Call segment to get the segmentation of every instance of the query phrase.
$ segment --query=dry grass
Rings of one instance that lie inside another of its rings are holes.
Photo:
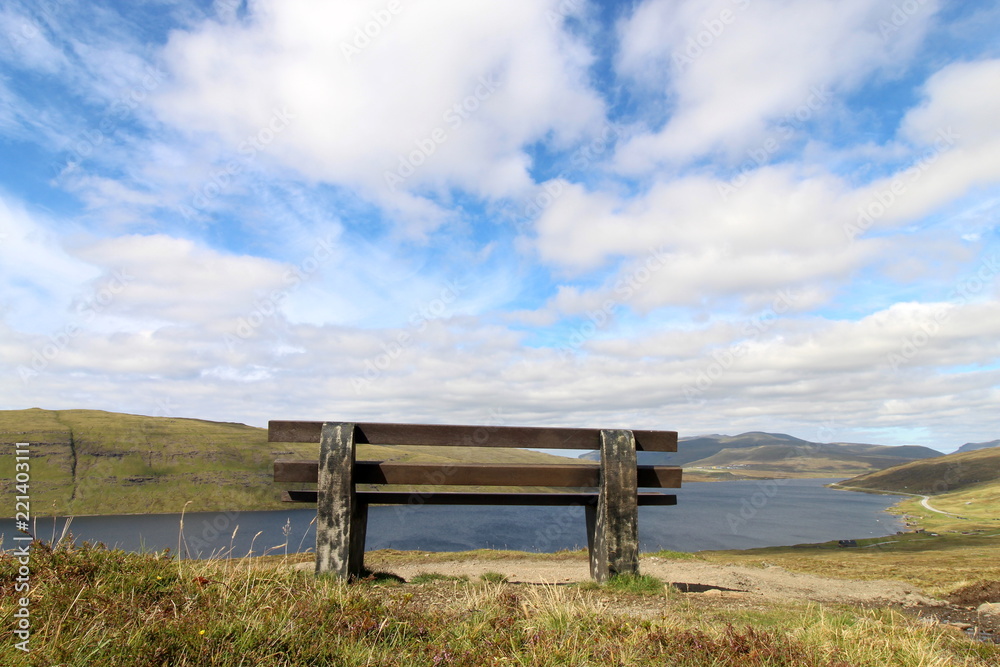
[[[179,562],[165,554],[134,554],[66,543],[55,549],[37,543],[32,558],[32,652],[26,657],[9,641],[0,646],[0,664],[73,665],[432,665],[699,665],[789,665],[839,667],[862,665],[988,665],[1000,660],[1000,648],[972,642],[953,632],[918,624],[896,613],[805,606],[705,607],[644,580],[637,591],[632,586],[592,588],[520,585],[478,581],[439,581],[421,584],[346,583],[297,571],[275,559],[229,559]],[[0,616],[9,628],[13,620],[15,558],[0,555]]]

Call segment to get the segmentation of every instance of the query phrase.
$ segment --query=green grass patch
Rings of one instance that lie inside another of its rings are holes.
[[[611,576],[606,586],[609,590],[626,593],[645,595],[662,595],[664,592],[664,583],[659,579],[650,575],[636,574],[619,574]]]

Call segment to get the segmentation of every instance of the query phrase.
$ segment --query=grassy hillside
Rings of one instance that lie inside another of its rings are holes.
[[[768,471],[784,475],[836,477],[857,475],[890,467],[928,456],[931,451],[921,447],[892,447],[873,445],[838,443],[804,443],[800,444],[768,444],[750,447],[726,448],[709,457],[687,463],[690,468],[716,468],[739,469],[750,471]]]
[[[945,494],[991,486],[1000,482],[1000,448],[990,448],[926,459],[863,475],[843,482],[843,486],[885,491],[894,491],[924,495]]]
[[[33,410],[0,411],[0,493],[9,498],[13,496],[14,442],[30,443],[31,483],[31,508],[34,515],[65,515],[179,512],[189,499],[188,511],[280,508],[280,489],[272,483],[272,463],[275,458],[317,458],[319,445],[307,443],[267,443],[267,430],[236,423],[224,423],[193,419],[140,416],[90,410]],[[441,462],[492,460],[498,462],[573,462],[569,459],[530,451],[502,448],[412,447],[359,446],[359,459]],[[0,508],[0,516],[12,516],[12,502]]]
[[[780,444],[796,446],[808,446],[810,442],[784,434],[776,434],[760,432],[749,432],[733,436],[719,435],[699,436],[680,439],[677,453],[670,456],[675,465],[684,465],[713,456],[725,449],[739,449]]]
[[[775,477],[848,477],[889,467],[914,460],[939,456],[941,452],[921,446],[887,446],[853,443],[819,443],[803,440],[789,435],[760,432],[749,432],[735,436],[711,435],[681,438],[676,453],[640,453],[640,462],[685,466],[687,481],[707,481],[746,478]],[[583,458],[594,459],[596,454],[587,454]]]
[[[966,536],[989,535],[996,544],[993,554],[994,559],[999,558],[1000,538],[1000,449],[993,448],[949,455],[908,464],[847,480],[840,484],[845,487],[907,494],[917,496],[903,501],[892,510],[905,516],[910,526],[919,527],[937,536],[935,540],[963,540]]]

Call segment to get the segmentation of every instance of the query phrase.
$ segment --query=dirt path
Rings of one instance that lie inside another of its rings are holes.
[[[938,606],[944,603],[923,595],[911,585],[898,581],[864,581],[836,579],[791,572],[776,566],[761,568],[716,564],[697,561],[663,559],[647,557],[641,560],[641,571],[675,585],[684,592],[701,593],[738,592],[775,599],[792,599],[882,606],[890,604]],[[434,573],[452,576],[467,576],[474,579],[486,572],[499,572],[515,583],[569,583],[589,580],[588,563],[584,560],[549,560],[524,558],[495,560],[467,559],[424,563],[411,561],[401,562],[390,557],[373,559],[367,564],[372,569],[393,573],[407,580],[421,573]]]

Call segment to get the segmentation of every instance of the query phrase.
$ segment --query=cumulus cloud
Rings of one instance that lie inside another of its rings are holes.
[[[1000,93],[993,84],[1000,75],[1000,59],[951,64],[934,73],[923,87],[924,100],[904,116],[900,125],[899,139],[913,147],[909,161],[898,171],[858,189],[854,196],[858,211],[856,232],[899,226],[928,215],[944,204],[960,199],[972,189],[1000,184],[1000,129],[995,120],[1000,114]]]
[[[485,197],[509,196],[530,186],[529,161],[523,146],[551,133],[557,141],[568,142],[602,118],[602,103],[586,83],[586,70],[592,59],[586,48],[545,16],[556,3],[525,1],[469,4],[442,0],[408,3],[359,2],[334,4],[299,0],[255,3],[243,21],[205,22],[192,30],[174,32],[162,56],[174,80],[157,94],[161,118],[178,128],[221,135],[228,144],[252,150],[255,142],[266,145],[266,155],[312,179],[360,186],[373,198],[424,230],[442,222],[414,193],[446,191],[455,186]],[[281,133],[267,131],[280,114]]]
[[[30,212],[19,202],[11,198],[0,196],[0,280],[5,287],[1,303],[6,319],[26,331],[45,330],[59,320],[62,311],[68,308],[80,284],[100,275],[100,269],[74,256],[65,248],[62,240],[52,224],[37,213]]]
[[[853,212],[843,200],[850,191],[839,179],[829,176],[804,177],[790,168],[774,167],[753,171],[739,187],[707,177],[694,176],[657,183],[645,195],[625,201],[599,192],[590,193],[580,186],[566,186],[564,193],[544,213],[537,223],[537,247],[541,258],[574,271],[593,269],[616,257],[627,258],[610,281],[576,304],[571,303],[575,291],[564,291],[555,298],[555,306],[565,312],[580,312],[607,299],[620,299],[626,294],[629,305],[645,312],[666,305],[688,305],[736,296],[756,303],[783,288],[793,289],[804,298],[797,308],[815,307],[824,284],[844,279],[875,256],[879,246],[873,242],[851,243],[844,230]]]
[[[646,0],[620,27],[621,50],[618,70],[639,80],[665,101],[668,111],[661,129],[637,136],[619,149],[619,166],[633,173],[661,163],[686,163],[711,152],[732,158],[759,144],[770,125],[803,109],[808,118],[831,112],[837,92],[857,86],[872,71],[898,63],[915,49],[937,7],[937,1],[924,2],[898,26],[892,24],[891,9],[876,0],[823,1],[733,0],[698,1]]]

